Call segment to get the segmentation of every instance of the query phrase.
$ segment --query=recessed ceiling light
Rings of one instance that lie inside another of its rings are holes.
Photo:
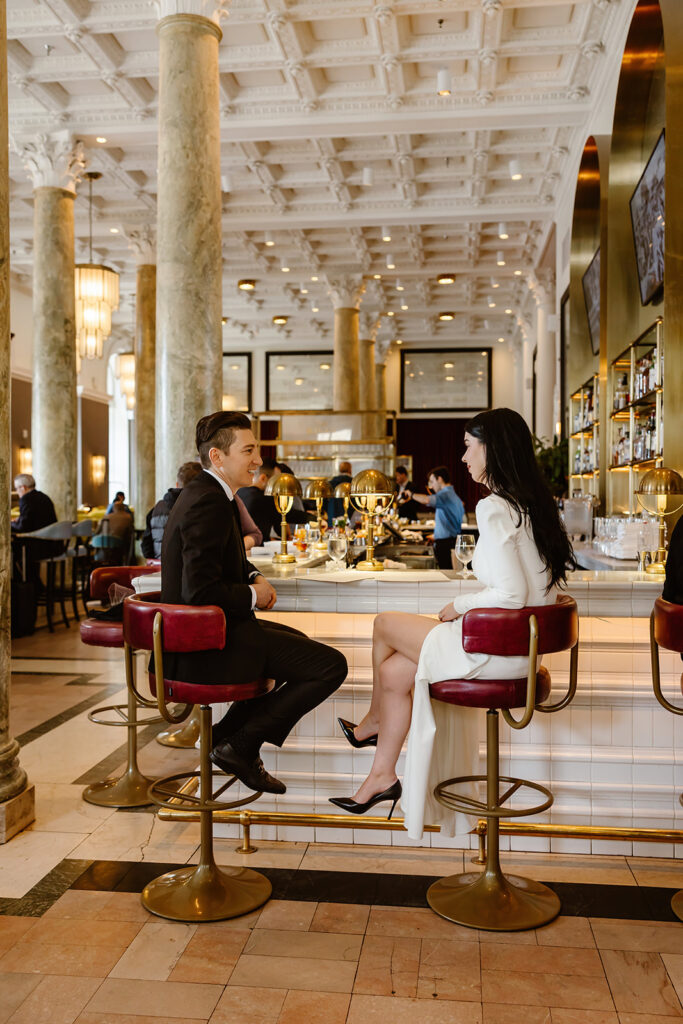
[[[384,225],[381,230],[382,241],[387,242],[391,242],[391,232],[389,228]]]
[[[509,171],[511,179],[514,181],[520,180],[522,177],[521,166],[519,160],[515,159],[511,159],[509,162]]]
[[[452,375],[446,375],[445,378],[446,381],[452,381],[454,380],[454,376]]]
[[[272,323],[276,325],[282,325],[287,324],[289,317],[286,315],[279,314],[281,315],[276,315],[272,317]]]
[[[267,247],[271,247],[275,245],[275,243],[271,232],[265,232],[265,244]]]
[[[509,306],[505,309],[505,313],[508,314],[512,314],[512,310]]]
[[[405,311],[406,311],[410,308],[409,307],[406,303],[402,303],[404,304],[401,304],[401,309]]]
[[[507,227],[503,221],[498,224],[498,235],[499,239],[504,240],[508,239],[509,235]]]
[[[496,279],[492,277],[491,280],[491,287],[495,289],[499,288],[499,281]]]
[[[224,316],[224,317],[221,318],[221,324],[225,326],[228,322],[228,318]]]
[[[373,185],[373,181],[374,177],[373,172],[373,168],[370,166],[364,166],[362,170],[362,185],[368,187]]]
[[[506,265],[505,255],[503,251],[499,250],[496,255],[496,260],[498,267],[502,267]]]
[[[489,308],[495,308],[496,304],[495,300],[492,296],[488,296],[487,301]]]
[[[391,254],[387,254],[386,259],[386,267],[391,270],[395,269],[395,264],[393,256]]]
[[[252,279],[242,279],[238,281],[238,289],[246,291],[254,291],[256,282]]]
[[[306,284],[302,284],[300,287],[300,292],[305,295],[309,293],[309,289],[307,288]]]
[[[398,338],[399,339],[395,339],[396,346],[397,345],[402,345],[403,343],[402,339]]]
[[[285,273],[290,272],[290,267],[286,258],[283,257],[280,262],[280,267],[281,271]]]
[[[312,308],[312,312],[316,313],[319,312],[319,307],[316,305],[312,305],[311,310]]]
[[[322,370],[326,370],[325,371],[330,369],[330,364],[325,362],[319,364],[319,368]]]
[[[302,386],[304,382],[304,378],[296,378],[294,382],[296,386]]]
[[[447,96],[451,95],[451,74],[447,68],[440,68],[437,73],[437,91],[439,96]]]
[[[276,370],[279,371],[283,371],[285,370],[285,366],[283,364],[280,364],[276,365]]]
[[[374,274],[373,275],[373,279],[377,280],[381,280],[382,275],[378,273]]]
[[[438,314],[438,319],[441,321],[450,321],[454,320],[455,316],[455,312],[442,312]]]
[[[96,136],[96,142],[100,144],[103,144],[107,142],[107,138],[102,136],[98,136],[97,138]]]
[[[310,279],[313,282],[318,282],[319,278],[317,275],[312,275]]]
[[[400,280],[396,280],[396,286],[395,286],[397,291],[401,292],[405,290],[403,285]]]
[[[405,359],[405,365],[410,365],[411,361],[409,359]]]
[[[521,276],[522,274],[522,270],[518,269],[514,270],[514,275],[517,276]]]
[[[111,227],[110,229],[110,233],[114,234],[118,234],[119,232],[119,228],[115,227]]]
[[[232,364],[230,368],[233,371],[238,371],[239,369],[239,365],[237,364]]]
[[[387,311],[386,315],[388,316],[386,317],[392,317],[395,315],[394,311]]]
[[[446,273],[438,275],[437,280],[438,284],[451,284],[455,282],[455,274],[451,273]]]
[[[505,338],[503,337],[498,337],[498,339],[497,339],[499,343],[503,343],[505,340]]]
[[[445,362],[443,365],[444,369],[450,369],[454,368],[454,363],[452,362]]]

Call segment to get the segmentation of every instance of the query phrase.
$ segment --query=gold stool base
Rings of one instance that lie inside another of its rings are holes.
[[[683,922],[683,890],[681,890],[675,894],[671,901],[671,908],[674,914]]]
[[[163,745],[176,748],[194,748],[199,740],[200,730],[199,709],[196,705],[186,723],[181,729],[171,730],[166,730],[158,734],[156,738],[157,742]]]
[[[89,785],[83,790],[82,797],[85,801],[98,806],[121,808],[127,808],[147,806],[153,803],[148,794],[149,787],[155,780],[142,775],[138,770],[128,772],[116,779],[109,779]]]
[[[427,893],[428,903],[437,914],[456,923],[469,927],[495,931],[518,931],[536,928],[553,920],[560,912],[560,900],[554,892],[540,883],[523,877],[474,872],[446,877],[431,885]]]
[[[244,915],[263,905],[270,897],[272,890],[271,882],[260,873],[246,868],[220,868],[214,863],[206,865],[185,867],[160,876],[148,884],[142,891],[141,898],[144,907],[156,915],[168,919],[186,922],[216,921]]]

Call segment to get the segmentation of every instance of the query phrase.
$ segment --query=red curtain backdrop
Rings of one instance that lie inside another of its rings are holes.
[[[412,478],[417,492],[426,492],[426,483],[429,470],[438,465],[448,466],[455,491],[462,499],[467,511],[473,511],[477,503],[487,492],[484,488],[473,482],[461,458],[464,452],[464,428],[468,419],[445,419],[434,417],[430,418],[401,419],[397,420],[397,456],[412,455],[413,463]]]

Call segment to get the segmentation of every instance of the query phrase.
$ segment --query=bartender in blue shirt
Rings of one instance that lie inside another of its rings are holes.
[[[450,480],[450,473],[446,466],[437,466],[429,472],[428,481],[429,494],[411,494],[414,500],[435,510],[435,526],[433,534],[435,559],[439,568],[452,569],[451,554],[456,538],[460,533],[465,510],[462,500],[455,492]]]

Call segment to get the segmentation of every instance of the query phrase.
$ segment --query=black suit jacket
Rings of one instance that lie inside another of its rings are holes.
[[[19,533],[26,533],[35,531],[56,522],[57,518],[52,500],[42,492],[34,489],[28,491],[20,498],[18,519],[12,523],[12,531]]]
[[[259,635],[262,631],[251,610],[252,594],[248,581],[259,572],[246,559],[237,510],[217,480],[207,472],[202,472],[183,488],[171,511],[164,531],[161,554],[162,566],[162,602],[175,604],[216,605],[224,611],[226,618],[226,644],[224,649],[193,653],[167,654],[164,659],[164,677],[192,682],[213,683],[233,683],[246,682],[258,675],[264,659],[263,649],[259,653]]]
[[[666,565],[665,581],[662,595],[665,600],[678,604],[683,604],[683,516],[677,522],[670,537]]]
[[[264,543],[271,538],[271,529],[279,538],[281,526],[281,516],[276,510],[273,498],[256,486],[252,486],[240,488],[237,493],[262,534]],[[287,524],[304,524],[310,522],[310,516],[305,512],[292,509],[286,516]]]

